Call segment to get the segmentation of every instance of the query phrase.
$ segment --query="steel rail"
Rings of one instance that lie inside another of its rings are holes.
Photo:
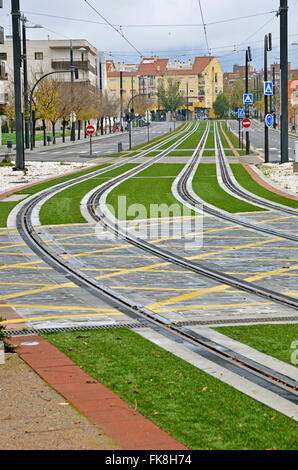
[[[73,266],[71,260],[64,260],[42,240],[34,229],[31,219],[33,209],[43,197],[44,192],[24,204],[17,215],[17,228],[27,245],[46,262],[59,272],[61,272],[77,285],[84,288],[89,292],[145,326],[149,326],[165,336],[225,368],[240,375],[257,384],[268,389],[293,403],[298,404],[297,385],[291,378],[265,367],[234,352],[182,326],[178,325],[164,317],[151,311],[105,286],[100,284],[95,280]],[[167,151],[172,151],[171,146]]]
[[[219,167],[224,185],[232,192],[241,198],[252,203],[263,206],[269,209],[274,210],[298,217],[298,211],[287,207],[282,205],[276,204],[272,202],[252,194],[249,194],[240,187],[235,185],[230,176],[228,168],[228,164],[224,157],[224,152],[221,141],[217,125],[215,122],[215,134],[218,152]]]

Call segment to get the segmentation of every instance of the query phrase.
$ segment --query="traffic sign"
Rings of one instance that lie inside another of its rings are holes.
[[[91,135],[95,133],[95,127],[92,125],[88,125],[86,128],[86,133],[89,135]]]
[[[253,104],[253,95],[251,94],[244,94],[243,97],[243,103],[246,104]]]
[[[246,115],[245,110],[246,109],[239,108],[238,111],[238,119],[245,118]]]
[[[267,127],[272,127],[273,123],[273,116],[271,114],[267,114],[265,118],[265,122]]]
[[[251,125],[251,120],[247,118],[246,118],[244,119],[243,119],[242,123],[242,127],[246,129],[249,129]]]
[[[264,95],[268,96],[269,95],[273,95],[273,83],[270,81],[265,81],[264,84]]]

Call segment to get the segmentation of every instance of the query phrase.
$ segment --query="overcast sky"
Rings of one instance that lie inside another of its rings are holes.
[[[100,50],[106,52],[106,57],[119,61],[136,62],[139,58],[138,50],[146,57],[154,55],[185,61],[198,55],[207,55],[207,47],[199,4],[199,0],[115,0],[111,1],[95,0],[88,0],[106,19],[122,32],[134,47],[129,44],[115,31],[83,0],[51,0],[47,2],[38,0],[20,0],[20,7],[30,21],[27,25],[39,24],[48,29],[28,29],[28,39],[61,39],[65,38],[86,39]],[[203,15],[206,26],[208,44],[212,54],[219,58],[224,71],[230,71],[234,63],[244,64],[245,58],[245,50],[247,46],[252,46],[253,64],[256,68],[261,68],[263,63],[263,43],[265,34],[271,32],[273,36],[273,51],[268,55],[269,64],[279,60],[279,20],[272,11],[278,11],[280,0],[250,0],[246,2],[237,0],[201,0]],[[289,8],[289,59],[292,63],[292,69],[298,67],[298,0],[288,0]],[[5,34],[11,34],[10,0],[4,0],[4,7],[1,11],[0,23],[5,29]],[[253,15],[260,15],[252,17],[223,22],[223,21]],[[295,41],[297,46],[290,46]],[[66,17],[57,18],[52,16]],[[217,24],[209,23],[222,22]]]

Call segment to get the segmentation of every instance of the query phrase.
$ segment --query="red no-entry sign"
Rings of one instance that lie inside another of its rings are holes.
[[[247,118],[246,118],[242,120],[242,127],[246,129],[250,128],[251,124],[251,120]]]
[[[89,135],[91,135],[95,133],[95,127],[93,125],[90,125],[86,126],[86,133]]]

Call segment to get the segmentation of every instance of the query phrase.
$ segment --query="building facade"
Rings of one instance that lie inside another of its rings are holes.
[[[26,40],[27,52],[28,83],[32,85],[44,74],[50,72],[56,72],[64,70],[70,70],[70,58],[71,42],[68,40]],[[79,71],[79,79],[75,82],[82,82],[95,87],[99,87],[99,77],[98,50],[86,40],[77,39],[72,41],[73,57],[74,65]],[[0,72],[4,72],[0,74],[0,105],[5,105],[11,85],[13,82],[13,42],[10,37],[6,39],[4,44],[0,44]],[[59,81],[71,81],[71,73],[59,73],[51,77]]]
[[[118,100],[122,95],[124,107],[135,94],[145,94],[151,96],[153,104],[150,111],[158,112],[158,102],[156,94],[159,85],[164,82],[164,84],[169,77],[180,82],[180,90],[186,98],[185,110],[188,102],[189,114],[193,119],[203,117],[210,114],[214,102],[217,96],[223,89],[223,74],[221,66],[216,57],[196,57],[193,62],[189,59],[188,63],[176,61],[172,65],[168,59],[161,59],[157,56],[150,58],[145,58],[141,57],[140,64],[119,64],[116,66],[112,60],[105,61],[106,71],[107,88]]]

